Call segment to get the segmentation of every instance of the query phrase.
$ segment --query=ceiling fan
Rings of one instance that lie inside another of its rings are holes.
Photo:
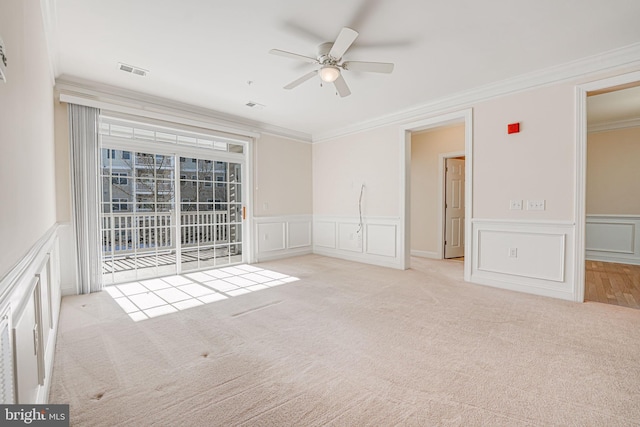
[[[318,48],[318,53],[316,58],[289,52],[277,49],[271,49],[269,53],[290,58],[320,65],[320,68],[312,71],[297,79],[285,86],[284,89],[293,89],[318,74],[322,82],[333,83],[338,93],[342,98],[352,94],[342,74],[342,70],[348,70],[383,73],[391,73],[394,67],[393,63],[370,62],[356,61],[342,61],[343,56],[358,36],[358,32],[345,26],[340,32],[334,43],[329,42],[321,44]]]

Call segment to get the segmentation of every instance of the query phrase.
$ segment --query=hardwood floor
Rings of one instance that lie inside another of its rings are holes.
[[[586,260],[585,300],[590,301],[599,302],[640,309],[640,265],[630,265]]]

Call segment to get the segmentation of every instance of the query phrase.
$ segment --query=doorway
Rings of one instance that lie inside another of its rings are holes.
[[[469,281],[471,273],[471,235],[464,230],[469,230],[472,208],[472,110],[468,109],[408,124],[402,127],[401,150],[404,160],[401,171],[402,183],[404,190],[401,194],[401,215],[403,223],[403,231],[401,244],[403,267],[408,269],[411,264],[411,256],[436,259],[444,259],[445,253],[445,175],[445,158],[465,157],[464,174],[466,178],[458,194],[464,201],[464,214],[460,219],[459,236],[464,257],[464,279]],[[446,130],[458,128],[461,146],[422,144],[419,139],[429,137]],[[422,164],[416,159],[427,158],[431,159]]]
[[[637,166],[640,162],[640,105],[637,101],[640,97],[640,81],[630,84],[587,93],[587,156],[586,171],[585,300],[640,309],[640,237],[637,232],[640,228],[640,199],[632,195],[640,193],[640,175]]]
[[[636,86],[640,81],[640,71],[618,76],[577,86],[576,91],[576,110],[577,114],[576,127],[577,140],[576,157],[576,203],[575,207],[576,217],[576,228],[575,232],[576,254],[575,270],[576,284],[575,301],[584,302],[587,293],[586,280],[587,257],[593,258],[594,252],[612,252],[612,247],[597,247],[594,243],[594,231],[602,230],[600,224],[593,228],[589,223],[593,223],[592,219],[588,219],[587,201],[589,197],[587,191],[587,143],[589,126],[593,131],[594,123],[589,123],[588,114],[588,97],[610,92],[614,92]],[[617,248],[617,252],[628,252],[627,255],[632,255],[631,251],[627,248],[621,251]],[[606,219],[602,221],[595,221],[603,224],[613,222]],[[640,246],[634,243],[634,247],[638,248]],[[596,249],[605,249],[605,251],[600,251]],[[638,235],[634,240],[638,241]],[[587,230],[588,226],[591,230]]]

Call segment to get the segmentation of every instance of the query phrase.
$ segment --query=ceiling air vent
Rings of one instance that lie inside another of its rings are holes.
[[[261,104],[251,101],[250,101],[245,104],[247,107],[254,108],[260,110],[264,109],[265,107],[265,105]]]
[[[141,68],[129,65],[122,63],[118,63],[119,70],[129,73],[144,77],[150,72]]]

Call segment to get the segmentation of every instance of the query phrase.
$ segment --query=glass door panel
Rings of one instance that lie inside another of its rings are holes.
[[[175,170],[174,157],[147,153],[109,149],[101,149],[102,201],[101,218],[103,283],[108,284],[172,274],[176,274],[176,247],[173,235],[175,226],[173,217],[175,200],[174,177]]]
[[[238,186],[241,169],[241,164],[186,157],[181,157],[179,163],[180,185],[180,231],[182,251],[181,270],[182,272],[242,262],[242,252],[241,229],[242,225],[241,208],[242,202]]]

